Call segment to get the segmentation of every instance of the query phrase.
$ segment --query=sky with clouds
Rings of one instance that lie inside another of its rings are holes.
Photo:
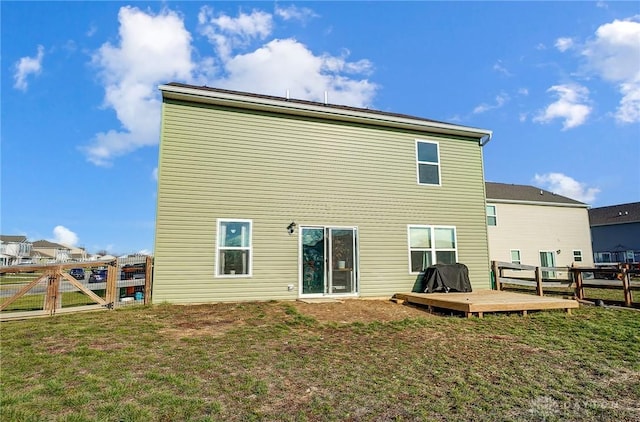
[[[597,206],[640,201],[640,11],[637,2],[389,2],[212,3],[170,2],[2,2],[2,105],[1,233],[26,235],[32,241],[43,239],[117,253],[153,250],[161,99],[157,86],[172,81],[323,102],[326,94],[330,103],[377,109],[494,130],[494,139],[484,148],[485,174],[488,181],[534,185]]]

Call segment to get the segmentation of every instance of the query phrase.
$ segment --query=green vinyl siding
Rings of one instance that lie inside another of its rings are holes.
[[[409,273],[407,235],[407,224],[456,226],[459,262],[468,265],[473,289],[489,288],[489,272],[481,147],[475,139],[452,139],[423,132],[397,130],[379,127],[164,100],[160,151],[153,301],[182,303],[297,298],[299,278],[299,228],[292,236],[287,233],[286,227],[294,221],[300,226],[329,225],[357,227],[359,245],[360,297],[379,297],[410,291],[417,277]],[[215,275],[216,219],[252,219],[252,278],[220,278]],[[416,178],[416,139],[437,141],[439,145],[441,186],[418,185]]]

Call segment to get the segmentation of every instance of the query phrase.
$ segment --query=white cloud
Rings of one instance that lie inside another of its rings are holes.
[[[159,142],[160,104],[156,85],[167,80],[190,80],[194,65],[191,59],[191,35],[185,28],[182,18],[175,12],[164,10],[157,15],[149,14],[132,7],[122,7],[119,13],[119,44],[104,43],[93,57],[93,63],[101,69],[100,75],[105,91],[104,106],[114,109],[123,129],[97,133],[89,146],[83,148],[89,161],[97,165],[109,165],[114,157],[126,154],[143,146],[155,145]]]
[[[23,57],[15,64],[14,81],[14,88],[24,91],[26,91],[28,87],[27,78],[30,74],[36,75],[40,74],[42,70],[42,63],[44,55],[44,48],[42,45],[38,45],[37,50],[37,55],[34,57]]]
[[[151,174],[153,180],[156,181],[158,180],[158,169],[159,168],[155,167],[152,172],[152,176]]]
[[[563,37],[556,39],[555,46],[559,51],[564,52],[568,50],[573,47],[574,43],[574,41],[572,38],[564,37]]]
[[[283,96],[288,89],[292,98],[301,98],[314,101],[324,101],[324,93],[328,91],[329,103],[346,104],[359,107],[365,107],[369,104],[376,90],[376,85],[366,80],[356,80],[344,76],[339,72],[367,72],[371,66],[367,61],[349,62],[344,58],[327,55],[316,56],[302,44],[292,39],[272,40],[260,48],[250,53],[238,55],[229,60],[225,65],[228,75],[226,79],[218,81],[222,87]]]
[[[588,62],[588,68],[604,80],[616,84],[622,96],[619,106],[615,114],[616,120],[621,123],[631,123],[640,122],[640,15],[627,20],[616,20],[598,27],[594,38],[586,43],[582,52]]]
[[[96,33],[98,29],[94,24],[92,24],[87,31],[86,34],[87,37],[91,37],[96,34]]]
[[[500,108],[506,104],[510,99],[509,95],[505,93],[501,93],[495,97],[495,104],[489,104],[483,103],[475,107],[473,111],[474,114],[478,114],[486,112],[490,110]]]
[[[269,40],[255,49],[248,48],[251,42],[266,39],[271,33],[273,26],[272,16],[263,12],[254,10],[251,14],[240,13],[236,19],[222,14],[215,15],[210,7],[204,6],[199,15],[199,31],[207,37],[216,50],[221,64],[216,77],[209,81],[209,85],[244,91],[281,96],[289,92],[291,97],[315,101],[324,101],[324,92],[328,93],[330,103],[364,107],[369,106],[378,86],[365,79],[357,78],[371,74],[373,68],[372,63],[365,59],[349,61],[350,52],[346,49],[336,56],[328,54],[315,54],[303,44],[292,38]]]
[[[576,84],[567,84],[563,85],[554,85],[546,91],[556,94],[557,100],[550,104],[532,120],[542,123],[548,123],[555,119],[563,119],[563,130],[565,130],[579,126],[585,123],[592,109],[589,103],[589,92],[587,88]]]
[[[524,112],[523,112],[519,114],[519,121],[522,122],[523,122],[527,121],[528,115],[528,113]]]
[[[77,234],[65,227],[58,224],[53,230],[54,238],[53,242],[65,245],[66,246],[76,246],[78,243],[79,238],[78,238]]]
[[[518,94],[524,96],[528,96],[529,94],[529,90],[526,88],[519,88],[518,90]]]
[[[206,36],[212,44],[216,47],[216,51],[223,61],[228,59],[234,49],[247,46],[252,41],[256,39],[263,40],[272,33],[273,25],[272,15],[262,11],[254,10],[251,14],[241,13],[235,18],[229,16],[222,13],[216,15],[211,7],[207,6],[203,6],[200,11],[198,16],[199,28],[200,33]]]
[[[555,173],[550,173],[540,175],[535,174],[534,178],[534,182],[539,186],[554,193],[565,196],[584,203],[591,203],[595,200],[596,196],[601,190],[597,188],[589,187],[584,183],[579,182],[569,176],[559,173]]]
[[[502,74],[509,77],[513,75],[508,71],[508,70],[502,63],[499,59],[493,66],[493,70]]]
[[[289,20],[296,20],[300,21],[304,23],[311,18],[318,17],[318,15],[312,10],[308,8],[299,8],[294,5],[284,8],[276,5],[275,11],[275,15],[276,15],[286,21]]]

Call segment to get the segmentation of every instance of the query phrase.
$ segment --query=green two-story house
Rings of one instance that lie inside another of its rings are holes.
[[[468,268],[473,289],[490,288],[482,146],[491,138],[491,131],[380,111],[172,83],[160,87],[163,98],[162,123],[159,161],[153,302],[191,303],[327,297],[389,297],[395,293],[411,291],[422,270],[435,263],[464,263]]]

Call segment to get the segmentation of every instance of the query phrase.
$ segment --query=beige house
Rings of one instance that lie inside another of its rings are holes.
[[[490,138],[491,131],[385,112],[172,83],[161,87],[163,102],[158,182],[153,302],[185,303],[326,297],[387,297],[397,292],[410,292],[424,268],[438,262],[467,264],[473,289],[490,288],[483,172],[482,147]]]
[[[32,242],[32,258],[34,262],[42,264],[52,262],[65,262],[71,260],[71,249],[67,246],[45,240],[40,240]]]
[[[593,257],[587,204],[531,186],[486,182],[487,220],[490,256],[492,260],[542,266],[593,266]],[[563,277],[567,274],[558,272],[557,277]]]

